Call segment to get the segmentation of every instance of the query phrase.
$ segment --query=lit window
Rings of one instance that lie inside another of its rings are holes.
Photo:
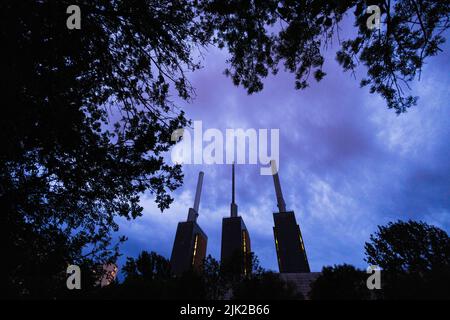
[[[194,265],[195,261],[196,254],[197,250],[198,238],[198,234],[196,234],[195,239],[193,252],[192,265]]]

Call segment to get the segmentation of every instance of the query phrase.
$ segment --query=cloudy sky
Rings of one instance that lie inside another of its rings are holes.
[[[427,60],[420,82],[412,83],[412,93],[420,97],[418,105],[406,113],[399,116],[387,108],[385,102],[379,96],[370,94],[368,88],[359,88],[359,81],[364,72],[362,67],[356,81],[349,73],[344,73],[334,59],[336,47],[328,51],[324,70],[328,75],[319,83],[312,82],[308,89],[300,91],[294,89],[294,76],[281,70],[277,76],[267,78],[262,92],[249,96],[243,88],[233,86],[232,81],[223,74],[227,57],[226,52],[210,48],[205,54],[204,68],[188,76],[197,92],[194,102],[182,105],[190,119],[203,121],[203,129],[216,128],[225,133],[225,129],[280,129],[280,177],[287,207],[294,210],[303,235],[309,261],[312,271],[319,271],[326,265],[349,263],[365,269],[363,244],[380,224],[401,219],[423,220],[450,232],[450,77],[449,73],[450,45],[446,43],[443,54]],[[188,207],[192,207],[198,171],[204,171],[205,175],[198,222],[208,236],[207,252],[219,260],[222,217],[230,215],[231,187],[231,169],[229,165],[185,165],[183,169],[185,176],[184,185],[173,193],[175,200],[170,209],[161,214],[150,195],[142,196],[143,216],[133,221],[121,221],[120,233],[128,236],[129,240],[122,247],[123,256],[136,256],[141,250],[156,251],[169,259],[178,222],[187,219]],[[259,165],[238,165],[236,169],[236,198],[240,214],[244,219],[250,234],[252,249],[259,258],[263,267],[278,271],[272,228],[276,201],[272,177],[259,175]]]

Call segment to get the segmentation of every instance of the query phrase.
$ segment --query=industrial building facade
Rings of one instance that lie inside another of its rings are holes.
[[[233,163],[232,168],[232,201],[230,207],[230,217],[224,217],[222,221],[221,263],[222,269],[228,272],[237,273],[246,275],[251,272],[251,245],[249,233],[242,217],[238,215],[238,207],[235,201],[235,166]]]
[[[281,188],[281,184],[279,178],[275,162],[271,160],[272,172],[279,212],[273,213],[274,225],[273,229],[275,245],[280,273],[309,273],[310,269],[303,240],[300,229],[293,211],[287,211]]]
[[[300,229],[296,221],[295,215],[293,211],[288,212],[282,212],[274,213],[273,216],[275,226],[273,228],[278,264],[280,273],[301,273],[310,272],[310,270]]]
[[[171,271],[173,275],[180,275],[188,271],[201,271],[204,260],[206,256],[207,242],[208,239],[206,235],[200,227],[197,222],[199,207],[201,193],[204,173],[200,171],[199,175],[194,203],[194,207],[189,209],[187,221],[178,223],[176,234],[173,247],[170,261]]]
[[[309,273],[310,269],[302,236],[294,211],[287,211],[282,192],[276,164],[273,160],[271,164],[277,202],[278,212],[273,213],[274,225],[273,230],[275,246],[280,273]],[[200,198],[204,174],[200,171],[195,198],[194,207],[189,209],[187,221],[179,223],[177,229],[170,262],[173,275],[179,275],[189,270],[201,271],[206,252],[208,239],[206,235],[197,223]],[[250,235],[242,217],[238,215],[238,207],[235,201],[235,167],[233,163],[232,168],[232,199],[230,207],[230,216],[222,218],[221,264],[222,270],[230,271],[244,275],[251,273],[252,267],[252,256]]]
[[[175,239],[170,262],[172,274],[180,275],[187,271],[192,270],[200,271],[206,254],[207,244],[207,236],[195,221],[187,221],[178,223]]]
[[[222,231],[221,254],[221,261],[222,267],[229,271],[246,275],[251,272],[251,243],[249,234],[242,217],[225,217],[222,221]]]

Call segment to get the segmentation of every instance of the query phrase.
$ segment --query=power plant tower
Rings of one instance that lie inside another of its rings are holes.
[[[285,202],[282,193],[281,186],[275,161],[273,159],[271,163],[278,208],[279,212],[273,213],[274,225],[273,229],[279,268],[279,273],[309,273],[310,271],[309,265],[303,240],[299,226],[296,221],[295,215],[293,211],[287,211]]]
[[[229,272],[238,273],[246,275],[251,272],[251,247],[249,234],[242,217],[238,216],[238,207],[235,201],[235,166],[233,162],[232,167],[232,200],[230,208],[230,217],[224,217],[222,223],[221,263],[222,268]]]
[[[193,270],[200,271],[202,267],[204,259],[206,255],[207,241],[207,237],[200,227],[197,223],[198,213],[204,173],[200,171],[195,196],[194,207],[189,209],[187,221],[178,223],[175,239],[170,261],[172,274],[179,275],[189,270]]]

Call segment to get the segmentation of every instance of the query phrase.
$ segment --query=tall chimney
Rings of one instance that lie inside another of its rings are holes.
[[[194,206],[194,209],[197,213],[199,209],[200,198],[202,189],[203,178],[204,176],[204,172],[200,171],[199,174],[197,186],[196,191]]]
[[[238,208],[235,202],[235,165],[233,161],[232,168],[232,194],[231,213],[231,217],[237,217],[237,214]]]
[[[281,186],[276,165],[276,161],[275,160],[271,160],[271,164],[273,177],[275,189],[277,200],[277,205],[280,213],[281,212],[286,212],[286,206],[282,193]]]
[[[199,174],[198,180],[195,197],[194,203],[194,207],[189,209],[188,217],[187,221],[195,221],[197,220],[199,207],[201,193],[204,174],[204,172],[200,171]]]

